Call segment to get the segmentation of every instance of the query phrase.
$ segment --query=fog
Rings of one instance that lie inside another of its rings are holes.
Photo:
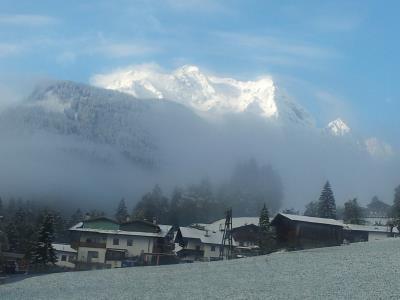
[[[126,158],[121,152],[121,148],[97,138],[93,140],[71,133],[61,135],[58,127],[51,124],[45,129],[33,126],[39,117],[49,121],[53,118],[66,118],[63,112],[49,112],[36,107],[34,117],[25,113],[34,105],[28,100],[20,100],[25,92],[13,93],[1,87],[0,135],[0,196],[4,199],[11,197],[29,199],[43,199],[62,202],[66,207],[75,208],[114,209],[123,196],[131,206],[156,184],[160,184],[165,193],[169,195],[173,187],[196,183],[206,176],[215,186],[228,181],[235,166],[239,162],[253,158],[261,165],[270,165],[280,174],[284,188],[284,201],[282,208],[293,208],[303,210],[306,203],[317,199],[325,180],[330,180],[338,204],[357,196],[361,204],[367,204],[374,195],[378,195],[385,202],[392,203],[394,187],[400,184],[399,161],[397,154],[387,157],[372,157],[357,141],[350,138],[333,137],[315,128],[300,126],[283,126],[275,124],[253,114],[235,114],[205,118],[176,103],[149,101],[150,105],[133,123],[129,123],[130,115],[126,120],[122,111],[111,120],[121,120],[121,127],[113,128],[114,123],[101,123],[110,121],[97,118],[97,124],[110,129],[112,135],[127,127],[146,133],[146,137],[154,144],[150,154],[154,163],[151,167]],[[22,106],[25,114],[19,113]]]

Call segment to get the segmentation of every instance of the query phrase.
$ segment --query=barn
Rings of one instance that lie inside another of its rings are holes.
[[[278,246],[285,248],[296,249],[302,249],[341,245],[343,241],[343,224],[336,220],[321,218],[296,215],[280,213],[278,213],[270,224],[275,227]]]

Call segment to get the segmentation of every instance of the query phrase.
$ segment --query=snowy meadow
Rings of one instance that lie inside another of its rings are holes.
[[[359,243],[338,247],[324,248],[294,252],[276,253],[271,255],[230,261],[150,267],[141,267],[120,269],[62,273],[29,278],[21,281],[0,286],[0,299],[220,299],[224,298],[239,299],[397,299],[400,294],[400,283],[396,279],[400,274],[400,256],[398,252],[400,245],[400,238],[382,241]]]

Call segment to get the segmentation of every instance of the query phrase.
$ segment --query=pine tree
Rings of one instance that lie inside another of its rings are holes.
[[[0,198],[0,217],[4,217],[3,214],[4,214],[3,207],[3,202],[1,196]]]
[[[126,222],[128,217],[129,217],[128,211],[126,206],[124,198],[123,197],[119,203],[115,216],[116,220],[121,223],[124,222]]]
[[[323,189],[318,202],[318,217],[336,219],[336,207],[334,195],[331,188],[329,181],[327,181]]]
[[[312,201],[306,205],[304,213],[304,216],[315,217],[319,216],[318,215],[318,202]]]
[[[260,233],[259,246],[262,254],[265,254],[271,251],[272,247],[272,239],[270,223],[269,216],[269,212],[265,204],[264,205],[261,211],[259,219],[259,227]]]
[[[44,268],[50,264],[54,265],[57,260],[54,248],[53,248],[52,244],[54,241],[54,230],[53,226],[54,222],[51,214],[46,213],[44,217],[43,221],[39,229],[38,237],[33,249],[31,259],[33,265],[40,268]]]
[[[260,231],[264,232],[268,232],[270,231],[270,227],[269,212],[265,204],[264,205],[261,211],[259,219],[259,223]]]
[[[359,205],[357,201],[357,198],[355,198],[352,200],[347,201],[344,205],[344,214],[343,218],[345,223],[352,224],[362,224],[364,223],[362,217],[362,209]]]

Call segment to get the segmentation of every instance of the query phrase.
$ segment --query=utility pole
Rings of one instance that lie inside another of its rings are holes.
[[[228,260],[232,258],[233,249],[232,230],[232,210],[230,207],[230,209],[226,211],[225,225],[224,228],[222,240],[220,248],[220,254],[219,258],[220,260],[227,259],[229,259]]]

